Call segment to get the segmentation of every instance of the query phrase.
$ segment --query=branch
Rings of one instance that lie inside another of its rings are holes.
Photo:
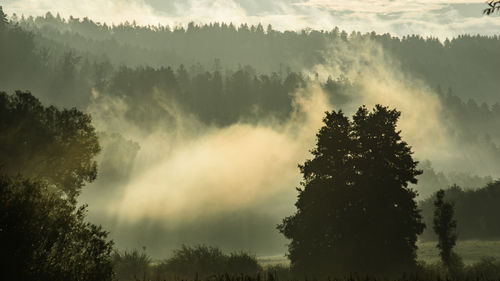
[[[489,0],[487,3],[487,4],[489,7],[483,10],[483,14],[490,15],[494,13],[495,11],[500,12],[500,0]]]

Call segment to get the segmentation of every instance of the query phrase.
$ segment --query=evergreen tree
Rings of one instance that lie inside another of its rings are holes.
[[[289,246],[289,256],[292,268],[297,274],[332,275],[339,275],[351,272],[373,274],[386,274],[411,270],[415,267],[417,235],[425,229],[415,202],[416,192],[408,187],[408,183],[417,183],[415,176],[421,174],[411,156],[412,152],[408,144],[401,139],[400,132],[396,130],[396,124],[401,112],[377,105],[371,113],[364,107],[359,108],[351,121],[340,111],[327,112],[323,120],[324,124],[317,135],[317,144],[312,153],[314,158],[299,166],[303,177],[302,188],[298,188],[297,213],[284,219],[278,228],[291,242]]]
[[[1,5],[0,7],[0,31],[6,28],[8,24],[7,15],[3,12],[3,8]]]

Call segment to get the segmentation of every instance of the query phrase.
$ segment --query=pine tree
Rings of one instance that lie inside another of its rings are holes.
[[[8,24],[8,22],[7,15],[3,12],[3,8],[4,7],[0,6],[0,30],[2,30],[6,28]]]

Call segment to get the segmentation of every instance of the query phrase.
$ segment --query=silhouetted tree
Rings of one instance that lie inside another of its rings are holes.
[[[93,281],[104,281],[112,279],[112,268],[110,256],[113,242],[107,240],[107,233],[98,226],[85,222],[86,206],[78,208],[60,195],[61,191],[42,181],[27,180],[17,177],[12,179],[0,176],[0,280],[26,280],[55,281],[70,280]]]
[[[91,117],[74,108],[61,110],[52,106],[44,107],[37,98],[33,97],[30,93],[17,91],[14,95],[9,95],[0,91],[0,156],[0,172],[12,176],[21,174],[25,177],[45,180],[63,190],[70,200],[74,201],[82,186],[87,182],[93,181],[97,175],[97,167],[94,159],[100,148],[95,130],[91,123]]]
[[[157,272],[164,276],[174,276],[191,279],[197,277],[204,278],[211,275],[218,274],[255,274],[262,270],[255,257],[243,252],[227,254],[223,253],[219,248],[202,245],[198,245],[193,247],[183,245],[180,249],[174,251],[174,255],[157,267]]]
[[[483,10],[483,14],[490,15],[494,13],[496,9],[497,13],[498,12],[500,11],[500,0],[491,0],[487,2],[487,3],[489,7]]]
[[[351,121],[340,111],[327,112],[323,120],[324,124],[317,135],[317,143],[312,153],[314,158],[299,166],[303,177],[302,188],[298,188],[297,213],[284,219],[278,229],[291,241],[289,245],[289,257],[292,269],[298,274],[332,275],[353,272],[375,274],[386,274],[406,270],[412,270],[415,264],[417,235],[425,229],[415,202],[416,192],[408,187],[408,183],[417,183],[416,176],[422,173],[416,168],[417,162],[412,159],[412,152],[408,144],[401,139],[400,132],[396,130],[396,124],[401,112],[377,105],[372,112],[361,106]]]
[[[0,8],[0,30],[2,30],[6,28],[8,23],[7,16],[3,11],[3,7],[1,5]]]
[[[457,236],[456,231],[457,223],[454,217],[454,206],[450,203],[444,201],[445,191],[441,189],[436,194],[436,198],[434,202],[434,206],[435,208],[434,213],[433,228],[438,236],[438,242],[437,247],[440,251],[440,256],[442,261],[446,268],[452,272],[456,270],[456,267],[460,265],[461,261],[457,254],[453,252],[453,248],[456,244]]]

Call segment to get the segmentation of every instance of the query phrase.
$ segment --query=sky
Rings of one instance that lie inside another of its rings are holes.
[[[221,22],[270,24],[277,30],[295,30],[307,28],[330,30],[335,26],[347,31],[389,33],[400,36],[411,34],[417,34],[442,38],[449,38],[463,33],[493,35],[500,29],[500,18],[496,16],[482,16],[482,10],[486,7],[485,0],[457,0],[453,1],[437,0],[283,0],[276,1],[258,0],[87,0],[2,0],[4,8],[7,14],[42,15],[48,11],[66,17],[88,17],[98,22],[115,23],[134,20],[140,25],[185,25],[189,22],[204,23],[217,21]]]

